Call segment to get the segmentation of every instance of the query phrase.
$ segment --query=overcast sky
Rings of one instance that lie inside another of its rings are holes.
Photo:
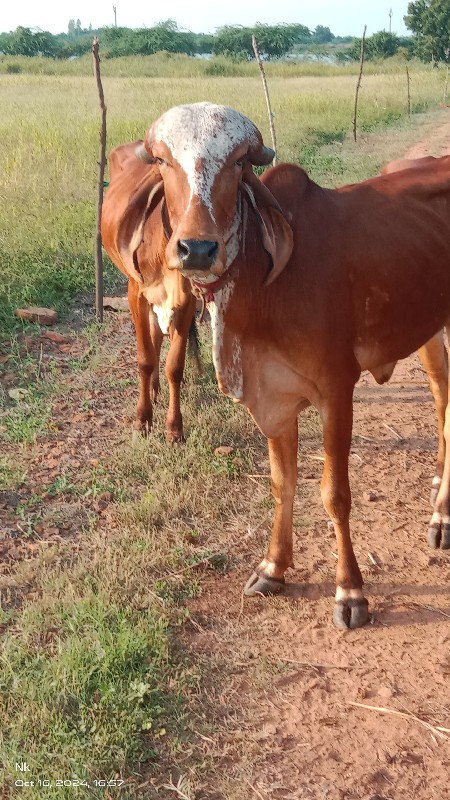
[[[392,8],[392,32],[402,35],[408,33],[402,18],[407,12],[408,0],[315,0],[303,3],[296,0],[278,0],[274,3],[267,0],[228,0],[216,3],[210,0],[166,0],[160,4],[144,3],[140,0],[70,0],[60,0],[56,3],[52,0],[22,0],[18,2],[1,0],[0,31],[11,31],[20,25],[26,27],[38,27],[53,33],[66,32],[69,19],[80,19],[82,26],[87,28],[90,23],[95,28],[114,24],[113,4],[117,9],[117,25],[131,28],[150,27],[159,21],[173,17],[180,27],[196,32],[214,32],[216,28],[228,24],[252,25],[257,21],[270,24],[285,22],[301,23],[312,29],[319,25],[328,26],[335,35],[342,36],[346,35],[361,36],[366,23],[368,36],[382,29],[389,30],[389,12]]]

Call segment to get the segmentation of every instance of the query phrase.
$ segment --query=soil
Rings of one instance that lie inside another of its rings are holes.
[[[213,759],[215,771],[198,771],[196,800],[339,800],[350,797],[365,800],[443,800],[450,797],[448,779],[450,768],[450,552],[429,550],[425,535],[431,514],[429,494],[437,447],[435,409],[419,359],[414,355],[398,364],[389,384],[381,388],[366,374],[356,387],[350,473],[353,496],[352,527],[354,548],[364,576],[372,623],[357,631],[338,631],[332,624],[336,544],[320,500],[321,453],[319,436],[308,436],[300,448],[294,559],[297,568],[288,572],[285,595],[272,599],[243,599],[242,587],[263,552],[263,530],[227,574],[206,578],[201,595],[189,602],[191,624],[186,625],[183,642],[195,658],[213,660],[215,674],[222,666],[226,673],[220,691],[211,677],[213,698],[205,696],[205,714],[215,718],[212,736],[197,735],[198,764]],[[81,337],[56,342],[44,335],[28,345],[40,349],[40,358],[59,362],[61,378],[72,385],[66,401],[53,408],[53,433],[30,450],[28,460],[36,485],[51,485],[66,458],[66,468],[81,479],[125,432],[123,387],[112,392],[110,385],[83,386],[70,372],[70,360],[88,345]],[[41,538],[56,541],[75,535],[85,516],[102,518],[111,499],[106,490],[100,498],[81,502],[68,496],[65,507],[50,500],[40,530]],[[2,574],[9,574],[14,561],[29,557],[34,545],[19,537],[23,527],[12,514],[19,501],[31,498],[33,484],[18,492],[0,495]],[[120,377],[128,378],[134,368],[133,337],[129,315],[119,315],[112,324],[109,335],[116,352],[115,367]],[[405,155],[412,158],[450,152],[449,122],[431,131]],[[267,462],[261,460],[261,473],[267,473]]]

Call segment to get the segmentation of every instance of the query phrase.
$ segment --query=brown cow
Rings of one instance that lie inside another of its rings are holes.
[[[128,277],[128,297],[136,332],[137,356],[140,378],[140,393],[134,425],[134,435],[138,432],[146,433],[152,426],[152,405],[156,400],[159,387],[159,361],[163,335],[169,333],[171,342],[166,362],[166,371],[170,395],[166,424],[166,436],[169,442],[181,441],[183,437],[182,415],[180,409],[180,386],[183,376],[187,340],[190,335],[195,355],[196,338],[193,329],[195,309],[195,300],[189,281],[179,272],[169,272],[164,267],[164,256],[167,240],[161,221],[161,208],[163,200],[163,188],[158,168],[147,165],[135,157],[136,146],[142,141],[120,146],[113,150],[109,158],[110,184],[105,197],[102,213],[102,238],[104,247],[113,262]]]
[[[271,594],[283,589],[285,570],[293,564],[292,517],[297,471],[297,415],[312,403],[322,415],[325,460],[322,489],[323,504],[334,524],[338,550],[335,622],[339,627],[358,627],[368,621],[368,604],[362,593],[362,577],[351,544],[349,522],[351,500],[348,476],[348,458],[351,440],[353,390],[362,370],[369,370],[380,383],[389,377],[397,360],[411,354],[440,330],[450,317],[450,157],[425,170],[406,170],[335,190],[320,188],[296,165],[282,164],[266,172],[260,182],[253,174],[252,164],[268,164],[274,155],[263,143],[259,131],[245,116],[227,107],[203,103],[172,108],[148,129],[143,156],[158,167],[163,182],[170,237],[165,252],[168,269],[187,276],[209,303],[213,332],[213,357],[220,390],[247,408],[268,440],[273,493],[276,505],[274,526],[267,554],[245,587],[246,594]],[[447,447],[443,478],[435,506],[436,540],[443,548],[450,545],[449,505],[450,451]],[[444,433],[447,443],[450,437],[450,420],[447,416]]]

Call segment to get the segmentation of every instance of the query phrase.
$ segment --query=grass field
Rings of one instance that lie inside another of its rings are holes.
[[[5,455],[0,458],[1,490],[19,493],[15,511],[27,557],[1,576],[0,753],[5,798],[114,797],[195,797],[194,789],[155,791],[175,771],[203,776],[214,764],[192,746],[193,730],[207,738],[216,724],[211,697],[218,697],[222,678],[209,658],[194,662],[181,646],[187,618],[185,600],[199,592],[204,575],[232,568],[238,542],[241,556],[247,528],[260,548],[258,526],[272,509],[265,487],[239,486],[240,474],[260,472],[265,448],[246,413],[218,394],[209,358],[207,334],[203,343],[207,374],[198,383],[191,377],[183,398],[188,439],[185,448],[168,450],[158,433],[132,451],[122,414],[131,415],[135,397],[132,344],[125,344],[127,371],[121,381],[115,371],[124,342],[109,329],[102,333],[94,326],[82,331],[83,352],[70,360],[71,379],[50,359],[44,366],[23,344],[23,332],[32,337],[36,329],[29,325],[24,332],[12,314],[17,306],[32,303],[67,310],[77,292],[92,287],[98,119],[96,89],[83,61],[68,75],[1,75],[0,168],[3,176],[0,215],[0,337],[11,356],[0,368],[13,373],[26,395],[15,401],[4,391],[0,431]],[[407,121],[404,68],[386,74],[373,71],[365,77],[359,107],[359,129],[365,136],[355,144],[351,140],[355,71],[335,74],[327,67],[321,75],[272,74],[270,86],[281,159],[299,162],[326,186],[361,179],[378,171],[382,163],[401,154],[416,137],[417,120]],[[244,76],[218,77],[201,74],[156,78],[118,75],[119,65],[106,61],[104,86],[108,108],[108,147],[143,135],[151,120],[173,104],[206,99],[238,107],[256,122],[268,140],[267,118],[259,78],[247,68]],[[50,482],[35,478],[41,446],[61,440],[57,424],[69,415],[87,417],[72,459]],[[14,790],[15,761],[27,761],[34,775],[46,779],[128,781],[119,795],[100,784],[90,791],[80,783],[70,796],[60,785]],[[54,529],[45,516],[55,499],[73,509],[86,506],[90,512],[78,518],[76,535],[42,546],[40,529]],[[443,74],[416,67],[412,80],[413,107],[415,112],[437,106],[443,91]],[[111,414],[115,419],[95,438],[87,415]],[[105,493],[114,499],[107,521],[90,511]],[[302,421],[302,436],[318,436],[317,421],[313,414]],[[237,449],[232,458],[215,458],[214,446],[230,443]],[[116,272],[108,267],[107,282],[116,282]],[[162,429],[162,410],[155,423]]]
[[[3,281],[0,290],[0,333],[18,329],[12,312],[22,304],[50,305],[62,310],[75,292],[92,284],[92,245],[99,128],[96,91],[93,79],[85,74],[57,75],[1,75],[0,167],[2,172],[2,200],[0,208],[0,261]],[[315,178],[330,185],[376,173],[384,155],[346,159],[339,146],[348,138],[352,126],[355,78],[354,71],[324,67],[323,76],[296,76],[294,68],[269,65],[274,74],[269,80],[281,160],[300,162]],[[245,77],[190,76],[181,58],[181,76],[148,78],[135,76],[138,60],[121,66],[131,77],[117,77],[118,63],[106,60],[104,85],[108,112],[108,147],[142,136],[151,121],[167,108],[178,103],[208,99],[237,107],[254,120],[268,139],[268,124],[262,89],[254,65],[244,65]],[[365,77],[359,103],[359,129],[362,134],[406,119],[406,82],[403,64],[387,75],[378,71]],[[412,67],[412,111],[421,111],[438,104],[443,92],[443,76],[439,71]],[[86,62],[63,65],[48,64],[54,68],[88,71]],[[321,155],[322,145],[328,151]]]

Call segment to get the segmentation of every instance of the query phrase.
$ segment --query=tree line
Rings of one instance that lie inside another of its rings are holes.
[[[0,33],[0,52],[9,55],[42,56],[61,58],[79,57],[91,49],[93,34],[101,37],[103,55],[110,58],[129,55],[149,55],[162,51],[172,53],[221,55],[236,60],[249,60],[253,58],[252,33],[256,36],[260,50],[266,59],[281,58],[298,47],[328,44],[349,44],[338,53],[341,60],[354,60],[360,57],[360,40],[350,37],[335,37],[328,27],[319,25],[312,31],[302,24],[289,24],[267,25],[258,23],[252,28],[234,25],[219,28],[215,34],[194,33],[180,29],[172,18],[149,28],[133,29],[122,27],[107,27],[95,30],[82,27],[79,19],[69,21],[67,33],[53,35],[48,32],[19,27],[12,33]],[[423,60],[448,61],[450,50],[450,0],[417,0],[409,3],[405,23],[412,32],[412,37],[399,37],[390,32],[380,31],[366,39],[365,56],[369,59],[390,57],[400,52],[407,57],[415,56]]]

